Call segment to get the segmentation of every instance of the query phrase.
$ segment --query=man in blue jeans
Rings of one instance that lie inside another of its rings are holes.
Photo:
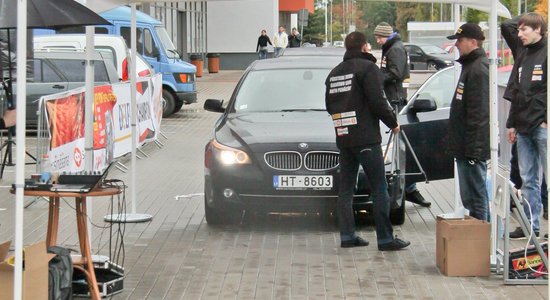
[[[461,56],[457,61],[462,65],[462,69],[454,96],[451,104],[449,122],[449,151],[456,159],[461,199],[465,208],[469,210],[470,216],[480,220],[488,220],[489,216],[487,187],[486,183],[487,171],[486,160],[490,158],[490,150],[489,139],[490,135],[489,114],[489,63],[485,52],[481,46],[485,38],[481,29],[476,23],[466,23],[457,30],[455,34],[446,38],[456,40],[455,44]]]
[[[351,32],[345,39],[346,52],[343,61],[331,71],[325,82],[326,88],[325,99],[327,111],[331,114],[335,129],[337,145],[340,151],[340,181],[337,208],[342,248],[366,246],[370,244],[355,234],[355,222],[352,204],[359,166],[361,164],[371,187],[371,195],[373,203],[378,247],[379,251],[389,251],[398,250],[406,247],[411,243],[392,236],[393,230],[389,216],[390,212],[390,204],[383,157],[381,146],[381,137],[379,125],[380,120],[395,133],[399,133],[400,129],[395,116],[384,95],[382,88],[383,74],[367,54],[367,45],[365,35],[359,32]]]
[[[508,120],[506,125],[508,129],[507,135],[510,143],[517,143],[518,161],[520,174],[522,181],[522,193],[527,202],[524,207],[526,215],[532,223],[534,235],[538,237],[540,229],[540,216],[542,208],[541,195],[541,187],[542,175],[547,169],[547,77],[547,39],[546,34],[547,26],[543,16],[536,13],[527,13],[517,18],[506,21],[501,25],[502,34],[516,58],[513,71],[509,80],[507,90],[510,94],[511,104]],[[521,239],[527,237],[519,226],[508,236],[513,239]]]

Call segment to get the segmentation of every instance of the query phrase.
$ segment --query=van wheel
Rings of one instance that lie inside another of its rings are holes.
[[[174,113],[175,113],[181,110],[181,109],[184,104],[184,102],[182,101],[177,101],[176,105],[175,106]]]
[[[171,92],[163,88],[162,93],[162,97],[164,101],[163,114],[163,118],[168,117],[173,114],[176,106],[176,102],[175,98]]]

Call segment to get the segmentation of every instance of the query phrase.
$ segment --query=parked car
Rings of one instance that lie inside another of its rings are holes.
[[[454,65],[454,55],[450,54],[443,49],[437,46],[429,44],[411,44],[405,43],[404,46],[409,56],[410,62],[410,70],[438,70]]]
[[[222,100],[208,99],[204,105],[205,110],[222,113],[214,127],[213,135],[205,148],[205,215],[208,223],[213,224],[232,221],[240,216],[243,210],[278,211],[316,211],[325,213],[334,211],[337,197],[338,185],[338,149],[335,142],[333,123],[325,108],[325,80],[330,70],[343,59],[338,56],[284,56],[277,59],[256,61],[246,70],[226,106]],[[414,148],[429,179],[440,179],[453,177],[452,159],[447,157],[439,144],[443,142],[445,127],[431,126],[431,122],[440,121],[425,117],[425,113],[443,112],[437,115],[448,117],[448,106],[432,91],[420,88],[399,116],[402,127],[415,147],[422,147],[422,155]],[[383,149],[388,151],[385,157],[386,173],[391,201],[391,219],[394,224],[402,224],[405,218],[404,189],[406,179],[403,173],[414,169],[414,161],[406,150],[405,144],[399,139],[389,140],[389,132],[385,125],[380,125],[383,138]],[[371,210],[370,192],[363,171],[359,170],[356,196],[354,200],[354,210]],[[422,176],[415,176],[414,181],[425,180]],[[439,109],[437,100],[442,102]]]
[[[26,124],[27,128],[36,128],[38,124],[38,101],[40,97],[61,92],[80,87],[85,86],[85,65],[86,53],[81,51],[34,51],[33,58],[28,61],[27,89],[26,110]],[[119,82],[118,74],[112,62],[112,57],[106,53],[94,52],[93,56],[94,66],[94,76],[96,85],[115,83]],[[14,98],[17,92],[15,82],[13,88]]]
[[[344,46],[344,41],[333,41],[333,46],[335,47],[339,47],[343,48]]]
[[[162,96],[165,103],[163,116],[166,117],[172,114],[183,105],[197,102],[196,77],[196,67],[183,59],[176,49],[167,31],[162,22],[142,12],[136,11],[137,41],[137,52],[143,56],[148,63],[152,66],[156,73],[161,73],[163,78],[163,87]],[[123,37],[128,47],[130,47],[131,15],[131,9],[126,6],[121,6],[99,14],[114,25],[105,25],[95,26],[95,34],[109,34],[118,35]],[[71,27],[69,28],[61,28],[55,33],[85,33],[85,27]],[[35,35],[48,33],[48,30],[41,29],[35,31]],[[50,34],[55,32],[53,30],[49,30]]]

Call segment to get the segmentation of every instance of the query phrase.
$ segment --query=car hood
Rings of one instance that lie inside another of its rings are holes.
[[[298,111],[296,112],[278,112],[246,113],[230,114],[217,126],[215,135],[218,142],[228,146],[240,149],[246,149],[252,152],[262,152],[282,150],[290,150],[299,151],[298,144],[303,143],[307,143],[309,147],[308,150],[323,150],[338,151],[336,146],[334,129],[332,120],[329,114],[325,111]],[[382,124],[381,131],[383,138],[383,143],[387,140],[385,131],[386,127]]]

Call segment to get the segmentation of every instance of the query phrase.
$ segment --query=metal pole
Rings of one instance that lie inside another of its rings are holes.
[[[18,0],[17,7],[17,64],[16,68],[17,80],[16,84],[17,88],[16,102],[17,104],[16,118],[22,126],[16,126],[16,141],[17,145],[16,150],[16,209],[15,232],[15,261],[14,284],[14,292],[13,294],[14,300],[22,299],[23,271],[23,218],[24,190],[25,164],[25,140],[26,134],[25,130],[26,118],[26,62],[27,58],[26,53],[27,29],[27,0]]]
[[[330,2],[330,41],[332,45],[333,43],[333,16],[332,18],[333,10],[333,0],[329,0]]]
[[[460,195],[460,190],[456,162],[454,164],[454,192],[455,196],[454,207],[454,216],[457,218],[464,218],[464,207],[463,207]],[[459,28],[460,24],[460,5],[454,3],[453,8],[453,16],[454,26],[455,30]],[[455,82],[457,82],[460,75],[460,67],[459,63],[455,60]],[[459,51],[455,48],[454,52],[455,54],[455,59],[459,59]],[[440,16],[442,15],[442,5],[441,7]]]
[[[498,109],[497,100],[498,96],[497,73],[497,52],[498,48],[497,39],[497,0],[492,0],[489,21],[489,36],[490,40],[489,49],[490,56],[489,59],[490,63],[489,67],[490,75],[490,138],[491,160],[491,183],[492,181],[490,192],[491,197],[495,197],[495,192],[498,167]],[[493,208],[491,211],[491,253],[492,261],[496,262],[496,252],[498,235],[497,230],[497,219],[496,210],[494,206],[495,201],[490,201]]]
[[[327,0],[323,0],[323,2],[325,10],[325,43],[328,42],[328,22],[327,24],[328,18],[328,12]]]

